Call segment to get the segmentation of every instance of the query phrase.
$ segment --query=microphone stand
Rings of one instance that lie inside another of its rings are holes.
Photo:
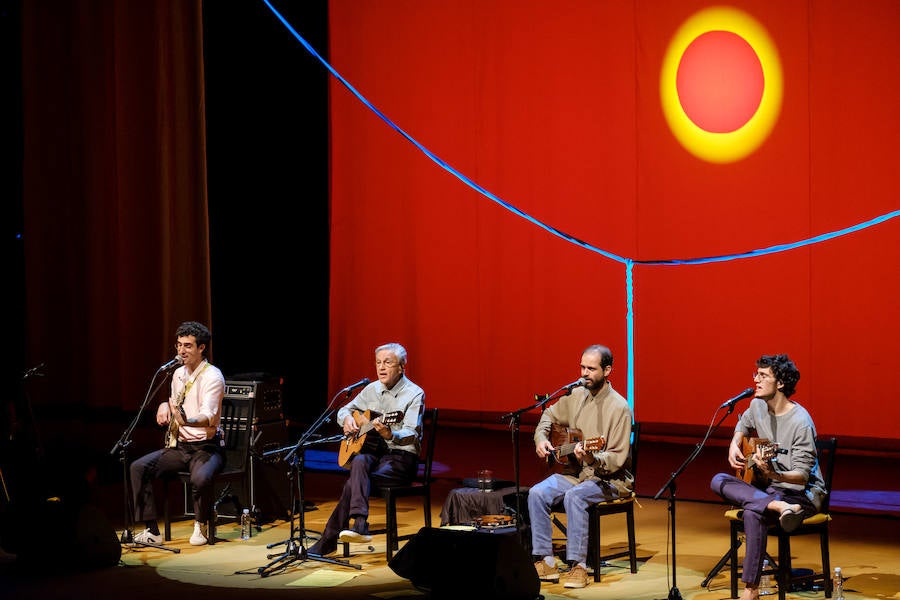
[[[516,505],[515,512],[516,528],[520,543],[523,547],[527,547],[531,540],[524,540],[524,525],[522,517],[520,475],[519,446],[521,415],[524,413],[537,408],[543,408],[545,404],[555,397],[558,398],[558,394],[566,388],[562,388],[553,394],[543,396],[535,395],[536,403],[505,414],[500,417],[501,421],[509,420],[512,433]]]
[[[668,600],[682,600],[682,596],[677,587],[676,535],[676,479],[690,463],[694,461],[701,451],[713,430],[719,427],[734,410],[735,403],[729,403],[727,411],[716,424],[711,424],[702,440],[696,444],[692,452],[676,471],[672,473],[669,479],[656,494],[653,499],[658,500],[666,490],[669,490],[668,509],[670,514],[671,528],[672,584],[668,596]]]
[[[345,560],[309,554],[304,544],[306,538],[303,473],[304,472],[305,448],[316,444],[340,441],[345,438],[343,433],[329,437],[309,440],[321,426],[329,421],[335,400],[344,392],[348,399],[353,390],[347,387],[334,397],[326,409],[304,433],[295,445],[264,452],[263,457],[287,452],[283,459],[291,465],[289,477],[293,479],[291,486],[290,511],[291,528],[289,538],[282,541],[269,544],[265,547],[270,549],[280,545],[287,545],[283,554],[268,554],[266,559],[275,559],[265,565],[257,568],[255,572],[263,577],[283,571],[293,562],[311,560],[351,567],[359,570],[363,567]],[[295,528],[295,505],[299,505],[299,514],[298,523]],[[250,574],[246,571],[237,571],[236,574]]]
[[[21,389],[21,397],[27,410],[30,428],[33,437],[27,440],[31,454],[28,458],[33,458],[35,462],[31,469],[39,469],[44,458],[44,450],[29,394],[23,382]],[[9,434],[8,439],[11,443],[10,454],[14,452],[19,443],[20,415],[19,407],[14,399],[10,402],[9,427]],[[21,380],[25,382],[33,376],[45,376],[41,371],[45,366],[44,362],[27,370],[23,373]],[[0,487],[3,493],[3,498],[7,504],[11,503],[12,499],[0,464]],[[16,478],[16,473],[14,469],[13,482]]]
[[[23,386],[23,396],[34,435],[34,446],[33,451],[38,460],[44,460],[44,449],[41,434],[37,426],[37,421],[34,414],[33,406],[28,393]],[[44,373],[42,371],[45,366],[45,362],[40,364],[25,371],[22,377],[23,382],[34,376],[44,377]]]
[[[133,534],[133,516],[134,512],[133,497],[130,481],[130,463],[128,459],[128,450],[133,441],[131,436],[152,396],[154,397],[168,378],[171,371],[157,370],[148,387],[148,391],[143,400],[135,417],[123,433],[110,452],[111,456],[119,452],[119,459],[123,466],[123,487],[124,493],[125,527],[120,537],[120,543],[131,547],[138,546],[151,547],[172,552],[178,554],[182,550],[150,542],[135,542]],[[154,386],[157,376],[164,371],[166,375]]]

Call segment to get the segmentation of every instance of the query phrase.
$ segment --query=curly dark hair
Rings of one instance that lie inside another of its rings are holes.
[[[203,355],[206,356],[209,350],[209,346],[211,339],[211,334],[209,329],[201,323],[194,321],[186,321],[179,326],[175,334],[176,338],[190,336],[195,337],[198,347],[204,345]]]
[[[762,355],[756,362],[757,368],[771,368],[776,381],[781,381],[783,385],[782,392],[787,398],[794,394],[796,386],[800,378],[800,373],[795,364],[786,354],[778,354],[776,355]]]

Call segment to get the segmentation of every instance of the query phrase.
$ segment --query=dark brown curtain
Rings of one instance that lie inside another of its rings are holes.
[[[31,365],[43,364],[42,375],[25,381],[25,395],[36,410],[39,427],[47,427],[46,419],[69,419],[76,424],[82,415],[102,409],[136,410],[148,392],[155,369],[174,355],[174,329],[183,320],[210,322],[211,313],[205,147],[201,0],[164,0],[149,2],[73,0],[22,3],[22,50],[24,159],[23,180],[27,359]]]

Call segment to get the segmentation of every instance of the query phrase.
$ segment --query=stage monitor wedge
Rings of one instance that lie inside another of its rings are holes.
[[[535,600],[540,598],[540,582],[531,559],[514,534],[508,534],[424,527],[395,554],[389,565],[396,574],[410,580],[415,587],[429,593],[431,598],[442,599],[466,597],[476,591],[479,597],[508,600]]]

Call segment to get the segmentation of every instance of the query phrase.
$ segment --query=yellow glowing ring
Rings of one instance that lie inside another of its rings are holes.
[[[678,29],[669,45],[663,62],[660,79],[660,94],[664,115],[674,135],[687,150],[699,158],[716,163],[725,163],[737,161],[749,155],[761,145],[771,132],[780,112],[783,95],[783,76],[777,49],[763,26],[744,12],[728,7],[714,7],[700,11],[690,18]],[[739,36],[749,44],[759,59],[764,79],[763,91],[758,109],[750,119],[737,130],[725,133],[709,132],[698,127],[685,113],[678,96],[676,84],[679,64],[688,46],[699,36],[710,31],[727,31]]]

